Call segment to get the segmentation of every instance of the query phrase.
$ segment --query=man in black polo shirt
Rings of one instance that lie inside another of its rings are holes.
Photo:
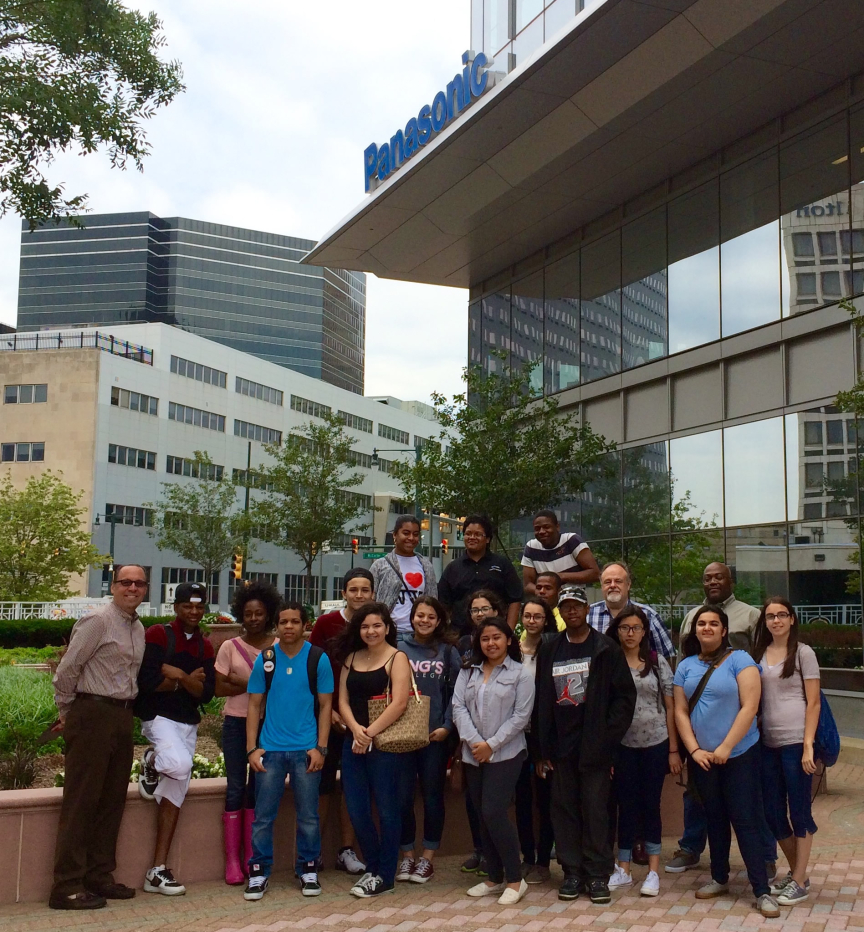
[[[144,657],[138,677],[139,694],[135,709],[142,721],[142,731],[153,746],[145,751],[139,783],[140,796],[149,800],[155,799],[158,805],[157,832],[153,866],[146,874],[144,891],[166,895],[182,895],[186,888],[175,879],[166,862],[190,780],[200,717],[198,706],[213,698],[215,687],[215,665],[214,652],[209,640],[200,632],[200,623],[207,609],[207,593],[204,584],[186,582],[177,587],[174,604],[176,619],[169,625],[154,625],[146,631]]]
[[[489,548],[493,534],[493,528],[488,517],[480,515],[468,515],[463,524],[463,535],[465,546],[465,555],[451,562],[445,569],[438,587],[438,599],[450,610],[452,625],[462,634],[469,633],[472,627],[467,609],[470,595],[480,589],[490,589],[498,593],[508,606],[507,621],[513,629],[517,623],[523,591],[522,585],[511,561],[505,556],[494,553]]]

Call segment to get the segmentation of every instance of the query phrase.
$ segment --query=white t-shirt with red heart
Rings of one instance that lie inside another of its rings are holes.
[[[404,584],[391,610],[391,615],[399,632],[411,632],[410,615],[413,602],[425,592],[425,578],[421,562],[417,556],[406,557],[396,554]]]

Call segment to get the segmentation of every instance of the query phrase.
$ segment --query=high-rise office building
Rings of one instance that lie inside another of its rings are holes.
[[[22,331],[137,322],[164,322],[362,395],[364,383],[365,333],[365,274],[305,266],[298,261],[314,246],[314,241],[181,218],[162,218],[144,212],[91,215],[80,218],[81,228],[68,224],[41,227],[32,233],[22,224],[18,327]]]

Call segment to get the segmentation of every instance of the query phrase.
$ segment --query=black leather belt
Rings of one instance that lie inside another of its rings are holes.
[[[96,694],[77,692],[76,698],[108,704],[120,707],[126,709],[131,709],[134,704],[134,700],[123,700]]]

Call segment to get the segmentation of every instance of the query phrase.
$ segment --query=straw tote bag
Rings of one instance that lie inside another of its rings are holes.
[[[419,693],[412,669],[411,674],[411,689],[406,708],[397,720],[373,738],[374,745],[378,750],[396,753],[407,753],[423,748],[429,744],[430,697]],[[392,701],[391,690],[390,668],[388,668],[388,679],[386,695],[373,697],[368,700],[368,709],[370,726],[382,714]],[[392,667],[393,657],[389,665]]]

